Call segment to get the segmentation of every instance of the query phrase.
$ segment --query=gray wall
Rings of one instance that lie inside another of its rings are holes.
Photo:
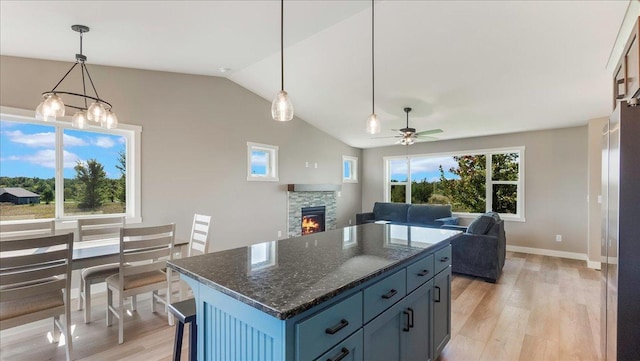
[[[224,78],[89,65],[89,69],[101,97],[112,103],[120,122],[142,126],[142,215],[144,224],[177,223],[177,237],[188,238],[193,214],[197,212],[212,216],[212,249],[218,250],[277,238],[277,232],[287,233],[286,183],[341,183],[342,155],[361,157],[361,150],[350,147],[296,117],[289,123],[277,123],[270,118],[270,103],[238,85]],[[2,56],[0,60],[0,105],[31,110],[40,102],[40,94],[53,86],[70,67],[71,63]],[[279,182],[247,182],[247,141],[270,144],[279,146]],[[344,226],[361,208],[361,184],[344,184],[338,203],[338,227]],[[66,79],[62,86],[69,89],[80,82]],[[307,161],[312,165],[317,162],[318,168],[304,166]],[[278,89],[274,83],[274,94]]]
[[[411,154],[423,154],[522,146],[525,146],[525,212],[526,222],[506,221],[505,226],[508,245],[587,254],[587,126],[569,128],[453,140],[422,143],[415,144],[409,147],[395,146],[363,150],[363,184],[362,207],[363,211],[371,211],[374,202],[383,200],[384,190],[383,157]],[[559,243],[555,242],[555,237],[559,233],[564,239]],[[469,219],[465,219],[463,224],[468,224]]]

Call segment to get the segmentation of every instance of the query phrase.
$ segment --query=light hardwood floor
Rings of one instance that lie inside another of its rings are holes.
[[[600,272],[586,268],[585,262],[558,258],[508,252],[502,278],[494,285],[478,279],[454,275],[452,285],[452,338],[444,351],[441,361],[506,360],[510,361],[583,360],[599,360],[600,294]],[[138,311],[125,318],[125,344],[117,344],[117,326],[105,327],[104,296],[94,297],[93,322],[86,326],[82,320],[82,311],[72,311],[74,354],[75,360],[171,360],[173,346],[174,328],[167,325],[165,312],[151,313],[149,298],[139,300]],[[0,332],[0,360],[64,360],[64,348],[48,342],[46,334],[52,330],[52,321],[46,320]],[[183,360],[187,360],[186,341],[183,347]],[[189,333],[185,329],[185,341]]]

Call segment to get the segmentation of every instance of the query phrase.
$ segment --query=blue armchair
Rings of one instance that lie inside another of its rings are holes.
[[[488,282],[495,283],[501,275],[505,260],[506,248],[506,238],[504,228],[504,221],[500,219],[499,215],[493,211],[482,215],[475,219],[467,228],[458,226],[442,226],[445,228],[465,231],[462,235],[456,238],[451,241],[452,251],[452,272],[462,274],[483,278]]]

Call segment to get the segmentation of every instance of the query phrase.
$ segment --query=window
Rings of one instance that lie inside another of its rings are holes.
[[[0,193],[1,221],[50,218],[69,219],[90,215],[125,214],[130,222],[140,222],[139,154],[140,127],[121,124],[118,129],[108,130],[93,126],[83,130],[73,129],[68,121],[43,122],[33,119],[33,111],[3,108],[0,119]]]
[[[524,147],[517,148],[484,150],[460,153],[425,155],[414,155],[407,157],[385,157],[387,183],[385,200],[391,202],[421,204],[451,204],[453,212],[459,215],[484,213],[490,211],[499,212],[504,219],[524,220],[524,205],[523,176]]]
[[[343,156],[343,183],[358,183],[357,173],[358,175],[358,158],[349,156]]]
[[[248,171],[247,180],[252,181],[278,181],[278,147],[276,146],[255,143],[247,142],[248,152]]]

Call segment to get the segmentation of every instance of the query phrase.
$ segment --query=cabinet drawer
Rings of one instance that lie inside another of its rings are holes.
[[[316,359],[316,361],[336,361],[340,360],[345,361],[363,361],[363,332],[362,329],[357,332],[340,343],[332,349]]]
[[[407,267],[406,273],[407,287],[407,294],[411,293],[414,290],[426,282],[434,276],[434,258],[433,254],[415,262]]]
[[[362,292],[358,293],[332,306],[301,322],[296,325],[296,340],[298,360],[310,360],[314,359],[323,352],[344,339],[347,336],[362,326]]]
[[[364,323],[368,322],[386,309],[394,304],[406,295],[406,272],[404,268],[402,270],[368,287],[364,291]]]
[[[434,257],[435,271],[434,269],[435,274],[439,273],[446,268],[451,265],[451,245],[449,245],[444,248],[440,250],[435,253]]]

